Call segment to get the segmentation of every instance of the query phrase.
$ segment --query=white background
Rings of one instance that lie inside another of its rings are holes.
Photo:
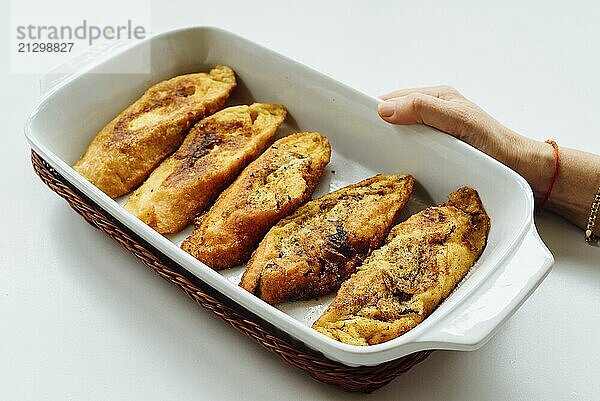
[[[260,347],[193,302],[83,220],[34,176],[29,163],[29,150],[22,133],[23,122],[38,98],[38,76],[9,74],[7,27],[2,38],[0,107],[2,120],[0,223],[0,400],[185,400],[190,399],[306,400],[310,399],[517,400],[598,400],[600,392],[600,249],[585,245],[582,232],[554,215],[545,213],[535,218],[542,237],[556,257],[556,265],[543,284],[487,345],[475,352],[435,352],[430,358],[370,396],[351,395],[315,381]],[[537,139],[554,138],[558,144],[600,153],[599,95],[600,91],[600,1],[503,1],[484,9],[481,1],[461,1],[446,5],[427,1],[379,2],[275,2],[172,1],[151,3],[152,30],[156,32],[181,25],[208,24],[224,27],[259,42],[368,93],[377,95],[396,88],[445,83],[455,86],[511,128]],[[39,8],[51,18],[57,11],[50,2],[40,2]],[[9,27],[8,12],[1,11],[1,26]]]

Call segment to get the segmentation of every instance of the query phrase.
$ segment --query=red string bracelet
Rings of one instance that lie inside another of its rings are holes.
[[[554,141],[549,139],[544,142],[549,144],[553,147],[555,159],[554,170],[552,180],[548,189],[542,201],[539,203],[538,208],[541,209],[546,202],[550,196],[558,175],[559,165],[559,152],[557,143]]]

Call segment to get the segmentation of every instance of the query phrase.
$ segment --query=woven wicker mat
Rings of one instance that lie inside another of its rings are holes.
[[[347,391],[371,392],[383,386],[429,356],[431,351],[417,352],[401,358],[375,366],[350,367],[328,359],[321,354],[310,349],[262,319],[229,300],[167,257],[109,215],[91,200],[74,188],[36,153],[32,150],[31,157],[34,170],[45,184],[69,203],[71,207],[85,218],[88,222],[108,235],[115,240],[159,275],[184,292],[198,304],[214,313],[233,327],[265,348],[281,357],[288,363],[307,372],[314,378],[322,382],[335,385]]]

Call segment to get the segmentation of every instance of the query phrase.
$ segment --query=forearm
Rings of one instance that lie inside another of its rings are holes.
[[[564,147],[559,147],[559,168],[558,175],[550,196],[543,207],[561,215],[579,227],[586,229],[591,204],[600,184],[600,156]],[[503,144],[490,150],[490,154],[519,173],[528,181],[534,193],[536,203],[540,203],[546,194],[551,183],[555,161],[554,151],[551,145],[544,142],[532,140],[505,129]],[[600,234],[600,224],[595,229],[596,235]]]

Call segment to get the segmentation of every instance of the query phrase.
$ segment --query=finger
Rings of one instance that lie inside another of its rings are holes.
[[[382,102],[378,106],[378,112],[383,119],[391,123],[403,125],[410,124],[425,124],[446,132],[453,134],[457,133],[462,120],[461,115],[455,104],[431,95],[420,93],[412,93],[408,95],[395,98]]]
[[[460,93],[454,88],[450,86],[444,85],[439,86],[416,88],[409,88],[397,90],[381,96],[379,97],[383,100],[388,100],[393,98],[405,96],[409,95],[413,93],[419,93],[428,95],[447,100],[460,96]]]

